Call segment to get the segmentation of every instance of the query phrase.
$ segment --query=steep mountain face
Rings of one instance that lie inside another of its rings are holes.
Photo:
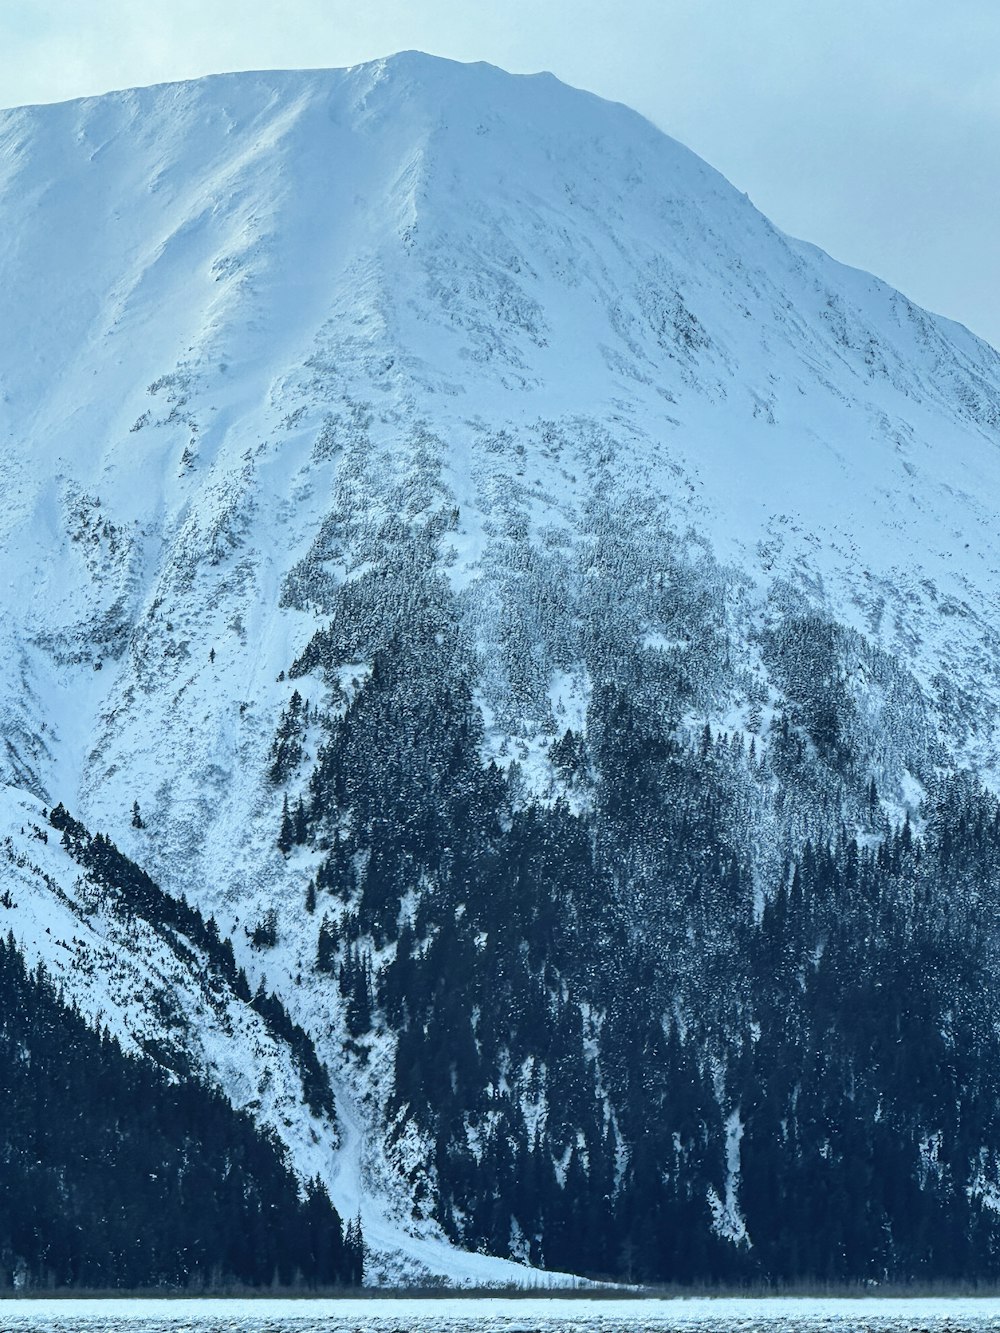
[[[1000,1238],[997,945],[1000,640],[996,543],[1000,489],[1000,358],[966,331],[778,231],[710,168],[633,113],[557,84],[410,54],[347,71],[240,75],[0,113],[0,455],[5,671],[0,689],[8,889],[0,919],[32,962],[66,953],[66,994],[170,1067],[204,1076],[278,1133],[302,1179],[321,1178],[343,1217],[361,1211],[374,1275],[502,1279],[518,1270],[458,1251],[629,1278],[974,1275],[991,1271]],[[213,1010],[198,986],[211,965],[249,983]],[[151,939],[130,979],[114,963],[131,918]],[[184,969],[172,962],[182,899],[201,912]],[[261,983],[287,1017],[268,1024]]]

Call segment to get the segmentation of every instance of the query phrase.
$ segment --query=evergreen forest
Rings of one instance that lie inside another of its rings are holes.
[[[172,1078],[149,1060],[127,1057],[106,1029],[96,1030],[66,1006],[42,968],[30,974],[10,936],[0,948],[0,1290],[123,1290],[151,1288],[202,1292],[261,1287],[312,1289],[361,1283],[362,1245],[354,1222],[344,1231],[338,1214],[317,1182],[300,1189],[275,1144],[260,1134],[250,1118],[197,1080]]]
[[[287,856],[303,845],[320,861],[304,901],[317,926],[316,970],[342,996],[346,1042],[359,1068],[389,1039],[395,1056],[383,1131],[412,1192],[415,1216],[433,1216],[458,1243],[560,1269],[641,1282],[991,1282],[1000,1261],[1000,1017],[995,969],[1000,939],[1000,806],[968,774],[930,774],[918,815],[889,818],[879,791],[894,746],[919,744],[922,723],[906,702],[884,726],[878,758],[844,682],[856,662],[904,699],[898,668],[854,634],[815,617],[787,618],[762,645],[772,677],[784,683],[785,708],[736,732],[680,724],[718,673],[732,672],[727,641],[711,632],[712,600],[697,601],[691,571],[673,581],[687,641],[701,643],[697,677],[687,658],[626,648],[613,658],[597,613],[578,637],[593,683],[584,726],[552,735],[545,753],[554,783],[540,794],[513,764],[484,760],[483,681],[448,585],[433,575],[415,578],[409,597],[388,605],[373,574],[344,586],[329,623],[290,670],[292,681],[341,680],[345,662],[372,663],[338,710],[321,717],[297,689],[275,735],[271,781],[286,793],[277,842]],[[531,644],[512,621],[508,668],[530,682]],[[326,735],[311,766],[302,765],[304,735],[318,720]]]

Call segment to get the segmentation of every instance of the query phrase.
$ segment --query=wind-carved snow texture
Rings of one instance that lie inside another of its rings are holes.
[[[483,724],[480,760],[506,771],[514,796],[586,813],[599,781],[584,744],[600,716],[595,687],[618,681],[681,744],[721,732],[766,759],[779,715],[791,718],[811,760],[793,774],[797,798],[774,812],[779,770],[728,787],[728,817],[748,849],[758,913],[786,857],[833,821],[874,840],[916,807],[936,773],[969,766],[995,787],[1000,713],[999,515],[1000,360],[991,348],[873,279],[781,234],[716,172],[633,113],[558,84],[409,54],[344,71],[233,75],[0,114],[0,480],[4,588],[1,770],[12,902],[0,914],[30,957],[58,970],[70,998],[134,1046],[172,1039],[154,996],[183,1018],[192,1062],[281,1136],[303,1178],[319,1172],[343,1217],[362,1211],[373,1276],[516,1282],[525,1270],[445,1243],[430,1130],[394,1099],[396,1032],[385,1022],[355,1041],[343,993],[315,968],[324,926],[341,931],[357,904],[303,905],[321,860],[351,828],[350,810],[327,810],[307,842],[276,846],[283,805],[308,797],[332,734],[371,676],[377,655],[424,621],[432,627],[420,661],[465,683]],[[161,941],[85,902],[60,849],[35,837],[40,807],[61,801],[93,831],[103,830],[162,886],[215,917],[255,989],[263,978],[311,1035],[333,1078],[339,1129],[311,1117],[287,1061],[242,1009],[215,1009]],[[737,1245],[749,1241],[740,1209],[740,1114],[722,1076],[714,1229]],[[536,1060],[498,1071],[493,1091],[530,1127],[545,1126],[548,1070]],[[601,1080],[601,1014],[594,1013],[587,1063],[612,1137],[618,1112]],[[849,750],[878,785],[878,809],[836,763]],[[636,883],[633,921],[657,921],[656,888]],[[372,972],[395,958],[396,941],[359,940]],[[414,881],[397,920],[414,919],[429,886]],[[463,1127],[472,1156],[481,1156],[490,1121]],[[683,977],[669,1025],[688,1023]],[[991,1207],[994,1173],[984,1166],[979,1192]]]

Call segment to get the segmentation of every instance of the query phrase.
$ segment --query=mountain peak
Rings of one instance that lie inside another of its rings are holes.
[[[346,1217],[370,1197],[364,1235],[484,1238],[515,1257],[538,1256],[537,1220],[465,1216],[456,1174],[447,1208],[434,1174],[453,1159],[472,1174],[491,1151],[498,1102],[552,1179],[550,1200],[579,1197],[590,1159],[610,1172],[592,1198],[599,1215],[635,1142],[617,1141],[616,1115],[661,1124],[648,1086],[631,1099],[593,1070],[609,998],[587,988],[609,939],[634,942],[650,915],[661,929],[646,960],[660,998],[630,1050],[672,1048],[669,1088],[692,1082],[686,1033],[697,1029],[699,980],[682,959],[693,940],[716,967],[714,910],[749,939],[773,895],[790,911],[779,876],[801,849],[889,840],[945,772],[999,783],[1000,365],[995,351],[876,280],[782,234],[715,171],[633,112],[557,82],[407,53],[345,70],[233,74],[0,114],[0,556],[5,574],[0,774],[18,793],[4,808],[12,839],[30,811],[59,802],[230,936],[254,991],[266,975],[333,1071],[343,1143],[285,1139],[306,1175],[320,1163]],[[755,1229],[739,1211],[740,1097],[705,1079],[718,1124],[697,1133],[703,1218],[670,1213],[738,1248]],[[436,1005],[442,958],[464,972],[461,1057],[429,1009],[407,1023],[406,968]],[[575,980],[526,939],[504,952],[523,918],[559,941],[590,940]],[[588,1133],[558,1113],[581,1056],[591,1078]],[[509,1039],[497,998],[515,971],[536,1017]],[[467,1120],[428,1102],[434,1069],[441,1095],[480,1078]],[[788,983],[796,996],[821,963],[823,935]],[[892,852],[900,901],[912,892],[903,841]],[[567,1026],[551,1066],[542,1040],[557,1011]],[[52,885],[28,872],[36,916],[44,921]],[[230,1096],[257,1100],[238,1070],[217,1072]],[[497,987],[473,998],[479,968],[496,968]],[[70,968],[66,982],[82,1006],[98,1002]],[[697,1068],[726,1070],[706,1037]],[[691,827],[719,835],[685,856]],[[50,878],[73,876],[53,844]],[[992,1189],[981,1171],[960,1199]],[[648,1182],[675,1171],[663,1156]],[[137,1022],[128,992],[113,999]]]

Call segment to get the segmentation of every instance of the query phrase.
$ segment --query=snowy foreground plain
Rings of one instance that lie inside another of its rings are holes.
[[[76,1330],[100,1331],[143,1330],[147,1333],[205,1333],[216,1329],[242,1333],[502,1333],[641,1333],[645,1330],[698,1330],[705,1333],[763,1330],[767,1333],[818,1333],[836,1329],[837,1333],[909,1333],[916,1330],[937,1333],[1000,1329],[1000,1299],[740,1299],[640,1300],[537,1298],[457,1298],[437,1299],[303,1300],[0,1300],[0,1328],[6,1333],[69,1333]]]

